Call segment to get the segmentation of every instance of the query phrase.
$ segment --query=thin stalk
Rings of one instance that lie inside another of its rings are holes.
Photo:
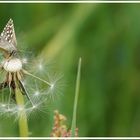
[[[45,83],[51,87],[54,86],[52,84],[45,80],[40,78],[40,77],[34,75],[25,70],[22,70],[24,74],[26,74],[33,77],[34,78],[35,78]]]
[[[15,79],[16,86],[15,90],[15,94],[16,102],[19,108],[18,114],[19,118],[18,122],[19,124],[19,129],[20,137],[28,137],[28,133],[29,135],[28,130],[28,126],[26,113],[24,107],[24,99],[22,94],[18,86],[16,78]]]
[[[75,93],[74,105],[73,110],[73,115],[71,129],[72,132],[71,135],[73,138],[75,135],[76,123],[76,119],[77,107],[79,92],[80,84],[81,70],[81,61],[82,61],[80,57],[79,60],[77,74],[76,82]]]

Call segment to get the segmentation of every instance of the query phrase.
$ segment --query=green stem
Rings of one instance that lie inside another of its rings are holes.
[[[76,82],[75,95],[74,103],[73,112],[72,124],[71,129],[72,133],[71,136],[74,137],[75,136],[76,124],[76,120],[77,106],[79,93],[80,83],[81,69],[81,57],[79,60],[77,74]]]
[[[28,133],[29,135],[28,130],[28,126],[26,113],[24,109],[24,99],[22,94],[19,88],[17,83],[16,82],[15,96],[17,105],[19,105],[17,106],[21,108],[21,110],[20,108],[18,112],[19,120],[19,129],[20,137],[28,137]]]

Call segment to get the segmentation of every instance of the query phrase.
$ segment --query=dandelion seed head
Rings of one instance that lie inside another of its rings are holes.
[[[36,59],[36,63],[29,67],[30,68],[32,69],[32,72],[29,72],[33,75],[40,78],[33,79],[35,78],[29,75],[27,77],[26,75],[24,80],[24,73],[23,74],[23,79],[22,83],[26,90],[28,94],[28,98],[25,93],[24,98],[25,104],[22,106],[17,105],[15,101],[11,96],[10,103],[9,105],[9,97],[5,96],[3,91],[3,95],[0,97],[1,102],[0,105],[1,106],[0,110],[0,114],[4,114],[8,116],[9,117],[13,115],[18,119],[20,117],[18,114],[22,113],[23,110],[27,115],[27,116],[33,113],[39,112],[37,111],[43,112],[43,108],[45,113],[46,109],[46,104],[47,104],[51,101],[49,100],[48,100],[50,96],[48,95],[52,94],[53,97],[54,95],[58,85],[57,81],[61,78],[56,76],[51,77],[52,75],[47,76],[49,75],[46,73],[49,73],[48,67],[42,63],[45,61],[37,61]],[[16,59],[15,63],[11,62],[11,60],[5,63],[6,62],[3,62],[3,66],[5,70],[6,73],[10,71],[17,72],[19,68],[21,71],[22,67],[22,64],[27,63],[28,61],[26,57],[25,57],[19,61],[21,62],[19,63],[16,62],[18,62]],[[21,67],[18,66],[20,65],[16,65],[14,64],[19,64],[21,63]],[[25,68],[23,68],[27,71],[29,71],[29,69]],[[28,64],[29,65],[31,63],[28,63]],[[9,93],[8,89],[6,92],[8,91]],[[39,80],[42,79],[44,80]],[[21,72],[23,72],[22,70]],[[29,99],[30,97],[30,101]],[[37,71],[39,72],[36,72]],[[36,82],[33,82],[34,81]],[[44,82],[45,81],[47,82]],[[4,96],[4,99],[3,97]]]
[[[21,70],[22,68],[22,64],[21,60],[17,58],[15,58],[5,61],[5,63],[3,63],[3,65],[4,69],[8,72],[16,72]]]

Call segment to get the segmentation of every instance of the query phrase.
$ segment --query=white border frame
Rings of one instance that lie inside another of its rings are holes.
[[[121,2],[121,0],[111,1],[107,0],[109,1],[98,0],[100,1],[95,0],[97,1],[91,1],[93,0],[89,1],[90,0],[85,1],[81,1],[77,0],[78,1],[74,0],[70,0],[66,1],[68,0],[64,1],[66,0],[58,1],[54,0],[56,1],[49,1],[51,0],[47,1],[48,0],[44,1],[45,0],[41,1],[43,0],[39,1],[29,1],[31,0],[27,1],[20,0],[18,1],[0,1],[0,3],[10,3],[8,4],[13,3],[86,3],[84,4],[89,3],[94,3],[98,4],[102,3],[100,4],[109,3],[140,3],[140,1],[139,0],[137,1],[129,1],[125,0],[127,1],[122,0]]]
[[[115,140],[119,139],[124,140],[129,139],[133,140],[132,139],[136,140],[134,139],[140,139],[140,137],[0,137],[0,139],[5,140],[10,140],[8,139],[17,140],[57,140],[55,139],[60,140],[73,140],[78,139],[82,140],[91,139],[96,139],[96,140],[100,139],[104,139],[106,140],[106,139],[110,140],[115,139]],[[38,4],[36,3],[53,3],[51,4],[56,3],[81,3],[86,4],[90,3],[88,4],[93,3],[99,4],[114,3],[130,3],[128,4],[135,3],[140,3],[140,1],[126,1],[128,0],[124,1],[125,0],[121,1],[117,1],[119,0],[113,1],[101,1],[103,0],[99,1],[101,0],[97,1],[78,1],[80,0],[76,1],[72,0],[68,1],[70,0],[66,1],[65,0],[59,1],[46,1],[42,0],[44,1],[0,1],[0,3],[8,4],[9,2],[9,4],[16,3],[23,3],[27,4],[32,3]]]
[[[123,140],[127,140],[125,139],[132,140],[132,139],[135,140],[140,139],[140,137],[0,137],[0,139],[5,140],[10,140],[8,139],[17,140],[23,140],[21,139],[28,140],[73,140],[80,139],[81,140],[92,139],[90,140],[94,139],[98,140],[100,139],[104,140],[102,139],[107,140],[105,139],[110,140],[115,139],[116,140],[120,139]]]

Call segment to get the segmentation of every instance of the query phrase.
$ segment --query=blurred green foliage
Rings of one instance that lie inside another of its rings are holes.
[[[56,72],[64,74],[63,80],[66,85],[63,89],[62,95],[59,95],[46,109],[47,114],[39,113],[35,116],[29,118],[29,128],[32,136],[49,136],[52,127],[53,115],[53,110],[58,109],[60,113],[61,113],[67,116],[69,128],[71,126],[71,122],[73,109],[74,93],[78,58],[82,56],[82,69],[80,93],[78,105],[77,120],[77,126],[79,129],[79,136],[140,136],[140,56],[140,19],[139,15],[140,9],[140,4],[0,4],[0,30],[2,30],[9,18],[13,18],[14,22],[18,41],[18,45],[21,48],[32,51],[34,56],[44,58],[46,62],[49,60],[56,63],[51,64],[56,67]],[[18,136],[18,128],[17,123],[13,122],[14,118],[5,118],[1,117],[0,124],[0,136]]]

